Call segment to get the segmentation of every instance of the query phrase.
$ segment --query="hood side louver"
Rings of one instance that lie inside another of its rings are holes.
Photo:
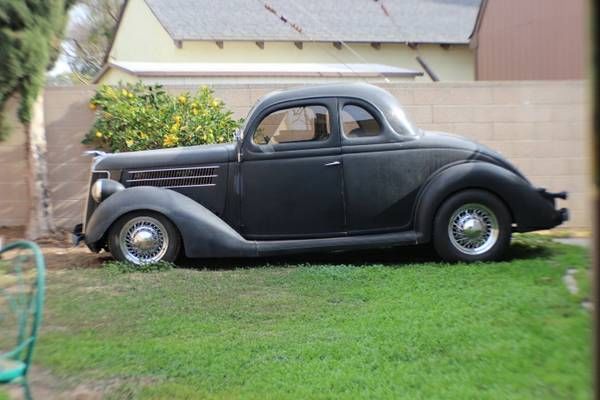
[[[206,186],[214,186],[216,178],[218,177],[218,166],[205,166],[201,167],[176,168],[164,169],[152,169],[128,171],[128,176],[126,180],[126,186],[152,186],[166,188],[197,187]]]

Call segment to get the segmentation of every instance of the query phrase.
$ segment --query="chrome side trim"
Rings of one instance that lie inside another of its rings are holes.
[[[204,169],[208,169],[212,168],[213,169],[220,168],[220,167],[216,165],[214,166],[207,166],[193,167],[171,168],[156,169],[138,170],[131,170],[127,172],[130,173],[138,173],[157,172],[174,171],[181,170]]]
[[[161,188],[163,188],[167,189],[180,188],[201,187],[214,186],[216,186],[216,184],[212,183],[214,184],[208,184],[190,185],[172,186],[165,186]]]

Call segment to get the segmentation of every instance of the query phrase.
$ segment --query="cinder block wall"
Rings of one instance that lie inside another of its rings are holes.
[[[90,157],[83,157],[83,151],[90,150],[81,143],[84,136],[90,128],[94,120],[94,113],[89,107],[89,102],[96,88],[92,86],[81,86],[81,87],[47,88],[45,94],[44,100],[45,120],[48,145],[48,160],[49,182],[55,219],[57,226],[71,228],[81,220],[84,206],[84,199],[87,194],[87,188],[91,161]]]
[[[17,119],[18,99],[12,97],[5,106],[6,123],[12,128],[10,136],[4,141],[0,143],[0,226],[6,225],[7,226],[22,225],[27,221],[28,205],[26,201],[28,194],[28,188],[26,178],[27,155],[26,150],[26,137],[22,127]]]
[[[559,205],[571,208],[572,219],[567,226],[586,228],[590,226],[590,217],[588,197],[589,186],[587,132],[587,100],[585,96],[586,83],[579,81],[559,81],[555,82],[472,82],[450,83],[410,83],[382,85],[399,99],[415,122],[424,129],[453,132],[467,136],[500,151],[522,170],[533,183],[555,191],[567,189],[571,199]],[[71,88],[47,88],[45,95],[45,107],[49,154],[50,184],[56,219],[59,226],[69,227],[80,221],[89,171],[90,160],[80,155],[86,149],[79,143],[95,117],[87,105],[95,87],[75,87]],[[0,175],[0,226],[24,224],[26,215],[26,203],[19,200],[26,194],[24,183],[24,150],[21,133],[12,137],[9,142],[0,144],[0,168],[9,168],[10,173]],[[271,91],[284,88],[280,85],[220,85],[214,87],[216,93],[234,112],[237,117],[245,117],[250,107],[261,96]],[[167,88],[172,93],[193,91],[197,88],[180,86]]]

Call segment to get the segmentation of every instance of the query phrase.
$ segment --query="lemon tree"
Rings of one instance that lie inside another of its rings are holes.
[[[104,85],[100,87],[90,101],[89,106],[96,114],[95,123],[82,141],[96,148],[114,152],[121,152],[227,142],[232,141],[234,132],[243,121],[234,119],[231,111],[227,109],[224,103],[214,97],[214,92],[206,87],[200,88],[195,94],[183,93],[175,96],[168,93],[159,85],[146,85],[139,83],[114,86]]]

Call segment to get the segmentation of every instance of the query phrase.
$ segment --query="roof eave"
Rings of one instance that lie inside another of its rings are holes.
[[[93,79],[92,83],[97,85],[102,78],[108,71],[108,70],[112,68],[117,69],[129,74],[136,76],[138,76],[136,72],[113,63],[109,62],[107,62],[96,75]]]
[[[241,38],[235,37],[205,38],[177,37],[171,36],[173,41],[188,42],[214,42],[218,41],[229,42],[254,42],[259,41],[281,43],[292,43],[300,41],[307,43],[322,43],[341,42],[349,44],[368,44],[376,42],[383,44],[410,44],[429,45],[441,45],[445,44],[456,45],[468,45],[470,42],[470,38],[458,40],[382,40],[378,39],[357,41],[351,40],[317,39],[309,40],[301,38],[283,38],[251,38],[245,37]]]

